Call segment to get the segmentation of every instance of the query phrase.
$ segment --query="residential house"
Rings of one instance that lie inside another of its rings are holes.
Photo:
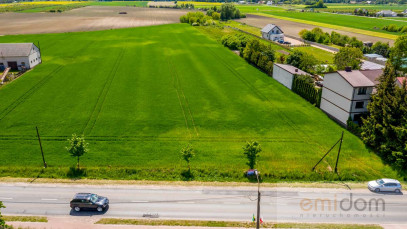
[[[273,41],[279,42],[283,42],[284,40],[284,34],[282,30],[276,25],[272,24],[268,24],[261,30],[262,36],[262,38]]]
[[[33,67],[42,62],[41,57],[40,50],[37,46],[32,43],[0,43],[0,71],[4,70],[5,68],[9,67],[13,70],[20,70],[33,68]]]
[[[309,74],[291,65],[274,63],[273,70],[273,78],[283,85],[291,90],[295,75],[309,75]]]
[[[390,10],[383,10],[378,12],[377,11],[376,16],[389,17],[396,17],[397,15],[397,13]]]
[[[352,70],[348,68],[344,71],[340,71],[325,74],[320,108],[331,117],[345,126],[349,118],[356,122],[360,120],[361,115],[367,112],[367,105],[371,99],[371,94],[375,92],[375,87],[378,83],[377,78],[383,74],[383,70]]]
[[[267,5],[269,6],[273,5],[273,1],[267,1]]]

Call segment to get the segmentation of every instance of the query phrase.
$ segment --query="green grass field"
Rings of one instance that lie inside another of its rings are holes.
[[[43,59],[43,63],[13,82],[0,88],[0,159],[0,176],[43,177],[69,177],[69,167],[75,166],[75,159],[70,157],[65,149],[67,139],[72,133],[84,134],[89,143],[90,151],[81,159],[88,178],[115,179],[182,180],[186,165],[180,156],[180,149],[189,143],[195,148],[196,154],[191,163],[194,179],[202,181],[246,181],[242,173],[247,169],[241,148],[247,140],[258,140],[263,148],[258,165],[265,181],[288,180],[339,180],[332,172],[336,158],[333,152],[318,168],[318,172],[311,172],[311,168],[339,138],[344,129],[330,119],[320,110],[247,63],[241,58],[195,28],[185,24],[167,25],[103,31],[72,33],[6,36],[0,37],[0,42],[40,42]],[[383,176],[397,178],[396,173],[387,166],[356,137],[346,131],[338,170],[343,180],[368,180]],[[39,127],[48,168],[42,171],[42,160],[34,126]]]
[[[286,11],[277,11],[275,12],[262,12],[264,13],[273,15],[278,16],[310,21],[314,22],[331,24],[333,25],[346,27],[359,29],[377,32],[394,34],[395,33],[388,32],[380,29],[384,26],[391,24],[395,24],[398,26],[402,26],[407,25],[407,22],[383,20],[382,19],[363,17],[359,17],[344,15],[325,13],[300,12]],[[380,28],[375,30],[374,27]],[[357,23],[354,22],[357,21]]]
[[[242,13],[251,14],[259,14],[259,15],[272,17],[284,20],[290,20],[292,21],[320,26],[368,35],[386,38],[395,40],[402,33],[395,33],[386,31],[380,29],[383,27],[390,24],[395,24],[400,27],[401,26],[407,25],[407,21],[403,18],[390,19],[388,18],[378,18],[358,17],[347,15],[327,13],[300,12],[305,6],[304,5],[282,6],[271,6],[251,4],[249,5],[235,5]],[[406,6],[375,5],[361,5],[339,4],[328,4],[328,9],[319,9],[316,11],[328,11],[336,9],[339,10],[347,9],[364,8],[377,10],[386,9],[391,9],[404,10]],[[198,4],[201,8],[213,6],[209,3],[200,3]]]

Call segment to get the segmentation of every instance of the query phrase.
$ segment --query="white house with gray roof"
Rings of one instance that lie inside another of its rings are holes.
[[[378,12],[377,11],[376,16],[389,17],[397,17],[397,13],[390,10],[383,10]]]
[[[309,74],[291,65],[274,63],[273,70],[273,78],[286,87],[291,90],[295,75],[309,75]]]
[[[2,71],[9,66],[13,70],[17,70],[28,69],[32,68],[42,62],[41,57],[40,50],[37,46],[32,43],[0,43],[0,71]]]
[[[261,30],[262,36],[262,38],[273,41],[279,42],[279,41],[283,42],[284,40],[284,34],[282,30],[276,25],[272,24],[268,24]]]
[[[353,121],[360,121],[360,116],[367,111],[367,105],[371,99],[371,94],[375,92],[374,87],[379,83],[377,80],[379,76],[383,74],[383,70],[352,70],[348,69],[344,71],[339,71],[332,73],[325,74],[320,107],[323,111],[336,120],[345,125],[350,116]]]

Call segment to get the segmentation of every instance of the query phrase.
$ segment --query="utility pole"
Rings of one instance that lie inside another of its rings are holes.
[[[257,178],[258,184],[258,190],[257,207],[257,218],[256,229],[259,229],[260,225],[260,203],[261,195],[260,190],[259,173],[256,169],[255,172]]]
[[[339,148],[336,162],[335,169],[335,173],[337,173],[337,168],[340,154],[342,142],[343,142],[343,138],[344,132],[342,132],[342,136],[341,136]]]
[[[45,168],[47,168],[47,165],[45,161],[43,150],[40,137],[37,125],[36,127],[36,130],[39,143],[41,151],[43,161],[44,167]]]

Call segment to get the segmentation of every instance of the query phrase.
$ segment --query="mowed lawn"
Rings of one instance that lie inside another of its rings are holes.
[[[337,148],[320,165],[317,172],[312,172],[311,168],[339,138],[344,129],[328,118],[324,113],[284,87],[270,77],[248,64],[241,58],[205,35],[195,28],[184,24],[167,25],[103,31],[56,34],[5,36],[0,37],[0,42],[40,42],[43,59],[43,63],[13,82],[0,88],[0,176],[17,176],[66,177],[69,167],[75,166],[76,160],[70,157],[65,148],[67,138],[73,133],[84,134],[89,143],[89,151],[81,160],[89,178],[174,180],[185,179],[181,174],[187,167],[180,155],[180,149],[190,143],[196,151],[196,157],[192,159],[191,165],[195,180],[244,181],[243,173],[247,168],[242,148],[247,140],[258,140],[263,148],[258,165],[265,181],[340,179],[330,171],[334,168]],[[393,177],[398,176],[387,166],[356,137],[346,130],[339,165],[340,178],[347,180],[366,180],[384,176]],[[42,160],[34,126],[39,127],[48,168],[41,171]]]

